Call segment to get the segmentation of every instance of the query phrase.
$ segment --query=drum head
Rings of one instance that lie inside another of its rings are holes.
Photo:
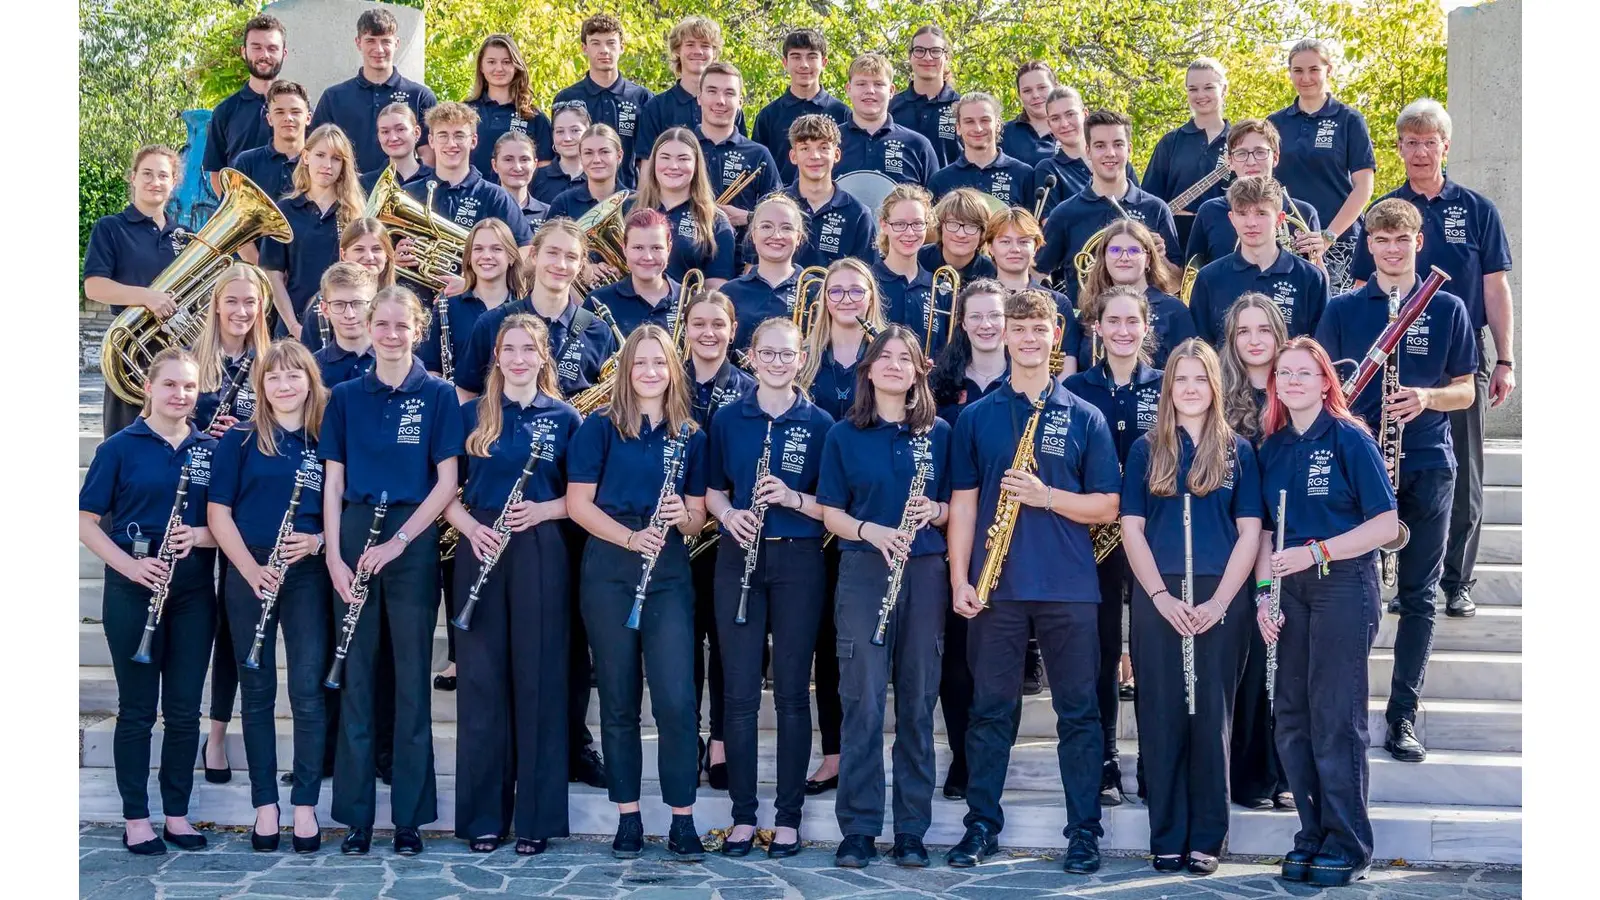
[[[873,216],[877,217],[883,200],[896,187],[896,182],[883,173],[873,170],[859,170],[839,177],[836,181],[837,188],[846,192],[866,206]]]

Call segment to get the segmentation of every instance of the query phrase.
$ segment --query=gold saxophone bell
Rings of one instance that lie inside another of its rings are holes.
[[[118,314],[104,335],[101,348],[101,366],[107,388],[123,401],[140,406],[145,398],[145,378],[150,361],[163,350],[173,346],[192,346],[208,317],[210,297],[216,279],[234,263],[233,254],[244,245],[264,236],[284,244],[293,240],[293,230],[272,199],[246,176],[230,167],[218,173],[223,186],[222,199],[212,216],[174,259],[150,284],[149,289],[172,295],[176,311],[164,321],[145,307],[128,307]]]
[[[590,251],[600,257],[601,262],[611,267],[623,278],[629,273],[624,251],[625,245],[624,208],[631,192],[623,190],[614,193],[600,202],[580,218],[577,224],[585,233]],[[578,288],[585,295],[602,286],[599,281],[589,283],[580,278]]]
[[[594,314],[609,326],[617,342],[617,350],[602,363],[596,383],[574,394],[569,401],[585,417],[607,403],[615,382],[617,363],[625,338],[608,307],[592,298],[588,302],[593,308]]]
[[[397,267],[396,274],[413,282],[437,291],[444,288],[449,278],[460,274],[469,230],[432,211],[432,198],[437,182],[429,181],[427,202],[419,202],[402,188],[393,168],[386,168],[369,194],[363,215],[380,221],[388,227],[395,242],[408,237],[414,242],[412,253],[418,261],[414,268]]]
[[[1102,563],[1121,542],[1122,535],[1120,521],[1111,523],[1094,525],[1090,525],[1090,536],[1096,564]]]
[[[944,316],[950,328],[954,328],[953,313],[955,299],[961,288],[961,278],[958,270],[948,264],[937,268],[933,273],[924,333],[924,356],[932,356],[932,339],[937,316]],[[950,310],[940,309],[938,299],[941,292],[941,283],[950,297]]]
[[[1070,323],[1065,315],[1058,312],[1055,316],[1056,333],[1049,355],[1049,370],[1052,376],[1057,376],[1065,370],[1066,356],[1065,351],[1061,348]]]
[[[1200,269],[1198,261],[1198,255],[1191,257],[1184,267],[1181,278],[1179,292],[1179,298],[1186,307],[1190,304],[1190,297]]]

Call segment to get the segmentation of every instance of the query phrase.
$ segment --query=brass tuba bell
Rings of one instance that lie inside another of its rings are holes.
[[[439,292],[445,287],[448,279],[461,273],[468,233],[467,229],[432,211],[432,195],[437,182],[429,181],[427,203],[419,202],[403,190],[393,169],[386,168],[369,195],[363,215],[380,221],[388,227],[396,242],[409,237],[414,243],[412,254],[419,260],[414,268],[396,267],[396,275]]]
[[[578,220],[578,226],[585,234],[591,252],[618,273],[618,277],[626,277],[629,271],[624,251],[625,245],[624,209],[631,193],[623,189],[614,193],[600,202]],[[598,280],[591,284],[580,277],[577,287],[581,294],[586,295],[605,283]]]

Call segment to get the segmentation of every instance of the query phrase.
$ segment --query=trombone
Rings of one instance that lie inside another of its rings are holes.
[[[827,269],[820,266],[809,266],[801,269],[796,279],[792,307],[792,320],[800,333],[802,342],[806,341],[812,329],[816,324],[820,315]]]
[[[685,334],[685,322],[688,309],[698,296],[704,292],[705,278],[701,269],[693,268],[686,272],[680,287],[678,303],[672,315],[671,337],[674,348],[681,356],[686,353]]]
[[[958,271],[952,266],[942,265],[933,272],[924,331],[924,356],[932,356],[932,340],[937,316],[944,316],[950,328],[954,328],[953,313],[956,296],[960,291],[961,279]],[[951,301],[949,310],[940,309],[938,302],[941,284],[945,285]]]

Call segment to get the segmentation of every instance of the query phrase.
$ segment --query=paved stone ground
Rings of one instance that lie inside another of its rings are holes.
[[[305,857],[291,852],[287,835],[278,854],[252,853],[246,833],[207,831],[211,846],[198,854],[171,850],[163,857],[133,857],[120,846],[121,826],[85,825],[80,832],[80,897],[86,900],[142,900],[146,898],[346,898],[412,900],[498,896],[521,897],[626,898],[633,900],[786,900],[790,898],[962,898],[966,900],[1026,900],[1037,897],[1079,896],[1125,900],[1196,898],[1513,898],[1521,897],[1521,870],[1390,868],[1375,871],[1367,881],[1351,888],[1323,890],[1278,880],[1275,867],[1262,860],[1230,859],[1209,879],[1156,874],[1140,857],[1108,858],[1096,877],[1067,876],[1051,852],[1006,851],[979,868],[905,870],[877,861],[863,871],[833,868],[831,845],[814,845],[789,860],[770,861],[758,853],[741,862],[710,855],[702,865],[667,862],[660,842],[648,843],[645,856],[632,862],[611,859],[607,840],[554,840],[550,852],[533,858],[516,857],[509,844],[491,855],[470,854],[463,842],[444,835],[429,836],[425,854],[408,860],[391,853],[388,834],[379,832],[368,857],[342,857],[336,850],[343,831],[326,831],[322,851]]]

